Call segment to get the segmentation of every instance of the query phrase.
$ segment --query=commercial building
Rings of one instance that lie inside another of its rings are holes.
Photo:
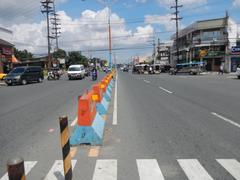
[[[12,67],[13,63],[18,63],[18,60],[15,58],[14,53],[14,45],[9,41],[12,41],[12,37],[13,35],[12,31],[9,30],[4,28],[0,27],[0,73],[7,72]]]
[[[175,65],[179,63],[204,62],[204,68],[208,71],[218,71],[221,65],[224,66],[224,71],[229,72],[234,71],[236,64],[240,63],[239,56],[235,54],[233,59],[231,51],[232,47],[237,47],[237,39],[238,37],[237,26],[226,14],[226,17],[217,19],[211,19],[202,21],[198,21],[183,29],[179,33],[179,37],[178,41],[176,39],[176,35],[173,35],[171,38],[174,42],[171,48],[171,65]],[[178,43],[179,51],[179,59],[177,62],[177,52],[176,41]]]

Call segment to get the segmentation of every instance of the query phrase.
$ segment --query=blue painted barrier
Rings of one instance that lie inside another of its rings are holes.
[[[81,126],[77,125],[77,126],[74,130],[70,138],[70,144],[73,145],[87,144],[96,145],[102,145],[103,141],[104,130],[105,122],[102,118],[98,112],[91,126]]]

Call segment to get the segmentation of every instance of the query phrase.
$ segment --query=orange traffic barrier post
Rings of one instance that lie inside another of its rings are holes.
[[[90,91],[79,98],[78,103],[78,125],[83,126],[90,126],[92,123],[96,114],[96,105],[94,101],[92,100],[93,90]]]

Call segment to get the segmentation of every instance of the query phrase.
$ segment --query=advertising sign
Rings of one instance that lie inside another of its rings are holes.
[[[233,46],[231,49],[231,53],[234,54],[240,54],[240,46]]]

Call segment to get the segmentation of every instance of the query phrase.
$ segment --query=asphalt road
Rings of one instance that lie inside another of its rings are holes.
[[[165,74],[157,75],[135,75],[119,72],[118,77],[117,100],[117,124],[113,126],[113,119],[114,99],[112,99],[106,123],[103,147],[79,146],[74,159],[76,163],[73,173],[75,180],[183,180],[187,179],[202,180],[227,180],[240,179],[240,113],[239,109],[240,105],[240,81],[229,76],[204,75],[200,76],[192,76],[184,75],[170,76]],[[57,117],[68,111],[71,120],[75,114],[76,97],[83,88],[90,85],[89,81],[70,82],[66,81],[60,82],[46,82],[48,86],[44,84],[35,84],[31,86],[19,87],[21,95],[17,99],[9,101],[9,107],[1,109],[1,140],[3,156],[1,156],[1,168],[0,175],[4,173],[3,163],[9,155],[17,153],[29,161],[39,161],[27,177],[31,179],[43,179],[52,167],[55,160],[61,159],[61,152],[59,148],[59,139]],[[34,96],[27,98],[22,102],[23,95],[43,93],[44,88],[44,95]],[[7,88],[9,93],[15,94],[17,91]],[[49,128],[53,128],[55,132],[48,132]],[[1,95],[3,99],[8,100],[5,96]],[[63,177],[55,174],[58,179]],[[28,103],[24,106],[26,99]],[[23,120],[23,116],[28,118]],[[46,87],[40,89],[40,86]]]
[[[240,124],[240,96],[239,92],[240,86],[240,81],[230,76],[204,75],[200,76],[190,76],[186,75],[170,76],[165,74],[157,75],[135,75],[120,72],[118,76],[118,91],[117,114],[118,114],[117,125],[112,125],[112,117],[108,117],[105,133],[104,146],[100,148],[98,156],[94,158],[86,157],[90,155],[82,152],[77,155],[78,162],[74,171],[76,179],[85,179],[104,180],[109,178],[111,180],[155,180],[159,179],[174,180],[183,180],[187,179],[204,180],[212,179],[223,180],[228,180],[239,179],[240,167],[240,127],[225,121],[212,113],[216,113],[233,122]],[[109,110],[113,110],[113,102]]]
[[[42,83],[37,83],[20,86],[0,87],[0,100],[1,104],[0,111],[0,153],[1,151],[0,160],[0,179],[6,170],[6,163],[8,159],[18,156],[23,157],[25,161],[41,161],[35,166],[37,173],[29,177],[29,179],[42,179],[50,169],[43,168],[47,165],[51,165],[56,159],[61,159],[62,155],[61,153],[59,133],[59,124],[58,117],[64,115],[68,115],[70,124],[76,117],[77,107],[77,97],[83,93],[87,89],[94,83],[89,76],[82,80],[74,80],[70,81],[63,77],[63,78],[58,81],[48,81],[46,80]],[[99,75],[102,77],[103,74]]]

